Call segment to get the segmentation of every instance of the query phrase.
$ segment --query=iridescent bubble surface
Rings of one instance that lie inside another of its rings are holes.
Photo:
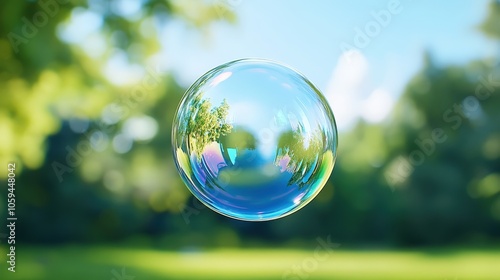
[[[192,194],[211,209],[221,214],[237,219],[251,221],[262,221],[276,219],[292,213],[306,205],[321,191],[332,171],[336,159],[337,131],[333,114],[325,99],[317,88],[302,75],[287,67],[271,61],[254,59],[244,59],[227,63],[211,70],[198,79],[185,93],[174,118],[172,137],[174,157],[179,173]]]

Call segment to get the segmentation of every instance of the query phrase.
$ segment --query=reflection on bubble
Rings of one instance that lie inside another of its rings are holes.
[[[265,60],[245,59],[224,64],[206,73],[187,90],[179,106],[173,123],[172,140],[175,161],[181,176],[192,193],[207,206],[218,213],[237,219],[252,221],[272,220],[292,213],[303,207],[315,197],[323,187],[332,171],[336,157],[337,133],[333,114],[324,97],[307,79],[290,68]]]

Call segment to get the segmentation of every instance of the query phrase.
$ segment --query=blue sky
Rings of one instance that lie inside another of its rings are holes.
[[[382,121],[390,110],[408,81],[422,66],[423,52],[428,49],[439,64],[464,64],[471,60],[494,55],[496,45],[478,31],[477,26],[486,17],[488,0],[440,1],[383,0],[371,1],[304,1],[222,0],[215,2],[222,3],[235,12],[238,18],[238,24],[215,23],[210,30],[210,36],[204,36],[180,22],[171,23],[162,35],[165,47],[164,52],[169,68],[173,69],[182,84],[188,86],[204,73],[215,66],[238,58],[253,57],[272,59],[291,66],[304,74],[327,96],[341,130],[349,129],[360,117],[372,122]],[[359,44],[362,40],[354,41],[361,31],[366,36],[364,44]],[[386,15],[383,21],[376,21],[374,14]],[[347,45],[355,48],[353,52],[344,52]]]
[[[498,46],[479,32],[478,25],[485,19],[489,0],[436,1],[426,0],[373,0],[329,1],[279,0],[275,1],[253,0],[213,0],[216,4],[225,6],[236,14],[238,22],[233,25],[220,21],[210,26],[208,35],[188,26],[182,20],[172,20],[156,34],[150,36],[161,36],[162,50],[149,59],[155,67],[172,70],[182,85],[187,87],[207,71],[221,64],[238,59],[252,57],[271,59],[293,67],[311,80],[326,96],[333,110],[340,130],[347,130],[361,118],[369,122],[380,122],[385,120],[407,83],[422,67],[424,51],[430,51],[437,64],[464,64],[471,60],[493,56],[498,52]],[[102,25],[102,18],[91,10],[99,10],[98,2],[92,1],[90,10],[79,8],[75,9],[69,22],[58,29],[60,37],[81,47],[89,56],[97,58],[105,53],[108,40],[98,32]],[[118,85],[134,84],[144,75],[147,67],[129,63],[126,52],[115,50],[102,71],[111,82]],[[116,0],[115,11],[137,20],[141,19],[141,6],[134,0]],[[149,33],[155,26],[146,21],[141,23],[141,32]],[[175,1],[180,5],[193,3],[181,1]]]

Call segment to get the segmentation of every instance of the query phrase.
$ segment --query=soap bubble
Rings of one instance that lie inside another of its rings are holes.
[[[318,89],[302,75],[287,67],[267,60],[243,59],[224,64],[209,71],[196,81],[185,93],[179,106],[173,123],[172,142],[175,162],[182,179],[195,197],[212,210],[232,218],[249,221],[262,221],[275,219],[291,214],[309,203],[321,190],[331,174],[336,157],[337,131],[333,114],[327,102]]]

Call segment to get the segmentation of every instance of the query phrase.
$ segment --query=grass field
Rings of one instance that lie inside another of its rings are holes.
[[[335,249],[331,251],[324,250],[312,251],[277,249],[234,249],[205,251],[177,252],[146,249],[129,248],[66,246],[68,247],[41,247],[16,250],[16,273],[8,272],[5,260],[5,248],[2,248],[0,279],[34,279],[61,280],[65,279],[106,280],[187,279],[323,279],[378,279],[382,280],[399,279],[447,279],[452,280],[475,279],[500,279],[500,250],[472,250],[458,249],[411,251],[354,251]]]

